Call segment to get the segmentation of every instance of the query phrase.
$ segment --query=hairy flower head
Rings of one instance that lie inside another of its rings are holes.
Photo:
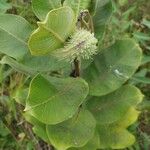
[[[91,56],[95,55],[97,52],[97,44],[98,40],[94,37],[94,33],[90,33],[89,31],[82,29],[78,30],[77,30],[65,44],[64,48],[59,49],[54,52],[53,54],[57,57],[62,60],[66,60],[70,62],[73,62],[75,58],[80,58],[87,59],[91,58]]]

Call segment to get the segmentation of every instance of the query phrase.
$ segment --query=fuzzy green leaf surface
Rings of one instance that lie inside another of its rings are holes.
[[[28,93],[28,88],[19,87],[21,88],[17,88],[13,97],[17,103],[21,104],[21,105],[25,106],[26,100]]]
[[[98,10],[98,6],[99,8],[102,7],[111,1],[112,0],[92,0],[91,3],[90,10],[94,16],[97,12]]]
[[[52,144],[59,150],[65,150],[69,148],[70,147],[79,147],[83,146],[91,139],[94,134],[95,124],[95,120],[89,111],[85,110],[81,110],[81,111],[77,113],[74,117],[66,121],[56,125],[47,125],[47,128],[46,126],[48,136]]]
[[[44,3],[43,0],[32,0],[32,4],[33,10],[35,14],[40,20],[44,20],[48,12],[51,10],[61,7],[61,0],[44,0]]]
[[[115,128],[108,127],[102,126],[103,127],[99,127],[100,143],[101,141],[100,148],[103,149],[109,148],[114,149],[121,149],[131,146],[135,141],[135,137],[125,129]]]
[[[87,106],[88,108],[92,113],[96,119],[98,124],[109,124],[114,122],[122,118],[127,112],[130,107],[134,107],[139,103],[142,101],[143,97],[142,92],[141,94],[140,90],[133,86],[127,85],[125,86],[124,86],[114,92],[111,93],[105,96],[99,97],[93,97],[87,101]]]
[[[125,115],[119,120],[111,124],[107,125],[99,125],[97,126],[99,137],[100,143],[100,147],[98,148],[104,149],[108,148],[115,149],[123,149],[130,146],[135,143],[135,138],[126,128],[128,127],[136,121],[139,115],[139,113],[134,107],[130,107]]]
[[[0,17],[0,52],[7,55],[12,57],[16,59],[20,59],[28,52],[28,48],[27,43],[29,37],[32,31],[32,29],[28,22],[26,20],[19,16],[8,14],[1,14]]]
[[[46,142],[50,144],[46,131],[46,125],[37,120],[36,118],[30,115],[31,114],[27,112],[26,111],[23,115],[27,121],[33,125],[33,129],[32,127],[34,133],[39,137]]]
[[[79,78],[76,79],[72,78],[61,79],[61,78],[50,77],[46,78],[40,75],[37,75],[32,81],[30,85],[28,98],[26,102],[26,108],[25,110],[27,111],[40,121],[46,124],[56,124],[68,119],[72,117],[77,111],[80,105],[82,104],[88,93],[88,86],[86,82],[83,79]]]
[[[94,29],[96,38],[101,41],[105,32],[105,27],[107,24],[111,16],[113,11],[112,2],[111,0],[95,0],[93,3],[94,6],[95,4],[94,8],[95,7],[93,19]]]
[[[4,56],[0,62],[0,64],[7,64],[17,71],[22,73],[25,74],[30,75],[34,75],[40,72],[45,73],[54,71],[65,70],[66,70],[68,73],[71,68],[70,67],[67,63],[63,61],[59,61],[55,58],[52,56],[38,56],[36,57],[32,56],[29,54],[30,55],[25,55],[22,60],[18,61],[17,61],[13,59],[8,56]]]
[[[100,146],[100,142],[98,132],[95,132],[95,133],[92,139],[89,140],[87,144],[82,147],[77,148],[73,147],[74,148],[70,148],[67,150],[97,150]]]
[[[64,43],[71,34],[73,31],[75,26],[74,17],[74,13],[72,9],[68,7],[60,7],[62,8],[55,9],[51,11],[48,13],[46,18],[45,21],[41,22],[38,22],[38,24],[39,28],[33,32],[29,40],[28,44],[32,55],[44,55],[49,53],[57,49],[62,47]]]
[[[105,50],[103,52],[96,56],[94,60],[88,68],[84,71],[83,75],[86,80],[89,84],[90,90],[90,95],[97,96],[105,95],[117,89],[129,79],[135,72],[139,66],[141,62],[142,54],[141,50],[134,40],[130,39],[126,39],[122,40],[119,40],[115,42],[112,46]]]
[[[77,18],[80,12],[89,8],[91,1],[92,0],[65,0],[63,5],[65,6],[69,6],[70,7],[74,10],[76,17]]]
[[[0,0],[0,13],[5,13],[6,11],[12,7],[12,5],[11,4],[6,1],[8,0]]]

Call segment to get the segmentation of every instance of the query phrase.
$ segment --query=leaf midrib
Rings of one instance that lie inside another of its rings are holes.
[[[27,43],[13,34],[10,32],[9,32],[0,26],[0,30],[4,31],[5,32],[9,35],[16,39],[17,40],[26,45],[27,45]]]
[[[57,96],[59,95],[60,96],[65,94],[65,92],[71,89],[72,89],[73,86],[72,86],[74,82],[70,83],[68,87],[67,87],[63,90],[52,96],[53,97],[48,98],[48,100],[38,104],[31,107],[29,105],[29,109],[25,110],[28,111],[32,110],[30,109],[35,109],[35,108],[45,104],[52,100],[53,99]]]
[[[50,28],[48,28],[45,26],[41,26],[42,28],[46,30],[50,33],[62,43],[66,42],[65,41],[65,39],[64,39],[57,33]]]

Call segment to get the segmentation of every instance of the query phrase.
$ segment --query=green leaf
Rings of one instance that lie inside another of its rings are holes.
[[[105,31],[105,27],[109,20],[111,16],[113,10],[112,5],[112,4],[111,0],[97,0],[95,3],[95,12],[93,18],[94,27],[95,33],[96,38],[101,42],[102,39]]]
[[[119,40],[114,44],[112,46],[105,50],[103,52],[96,56],[93,62],[84,72],[83,75],[89,84],[90,90],[90,95],[97,96],[105,95],[119,88],[124,83],[133,75],[140,64],[141,62],[142,55],[141,50],[139,47],[133,40],[129,39],[125,39],[123,40]]]
[[[134,38],[138,40],[139,41],[150,41],[150,35],[147,34],[142,32],[134,32],[133,34]]]
[[[44,0],[44,3],[43,0],[32,0],[32,4],[33,10],[35,14],[40,20],[44,20],[47,14],[50,10],[55,9],[61,7],[61,0]]]
[[[38,73],[38,72],[42,72],[43,73],[62,70],[62,69],[68,72],[69,72],[71,68],[70,67],[68,63],[63,61],[59,61],[55,58],[52,56],[37,56],[39,57],[32,56],[29,54],[30,55],[25,55],[25,57],[21,60],[19,62],[7,56],[4,56],[0,62],[0,64],[7,64],[11,66],[14,69],[19,72],[29,75],[34,75]]]
[[[145,55],[144,53],[141,64],[143,65],[150,62],[150,56],[149,55]]]
[[[12,7],[11,4],[6,1],[8,0],[0,0],[0,13],[5,13],[6,11]]]
[[[72,78],[60,79],[62,78],[48,77],[46,78],[40,75],[37,75],[32,81],[30,85],[29,94],[28,98],[26,102],[26,107],[25,111],[29,111],[32,115],[40,121],[46,124],[56,124],[68,119],[72,117],[77,111],[80,105],[82,104],[88,93],[88,86],[86,82],[83,79],[79,78],[76,79]]]
[[[81,10],[84,10],[89,8],[91,1],[92,0],[65,0],[64,2],[64,6],[69,6],[70,7],[74,10],[76,17],[77,18]]]
[[[28,92],[28,88],[18,88],[15,93],[13,97],[16,101],[18,103],[23,105],[24,106],[25,106],[25,102],[27,97]]]
[[[23,115],[27,121],[33,125],[33,129],[32,127],[34,133],[39,137],[46,142],[50,144],[46,131],[46,125],[42,123],[32,116],[31,117],[30,113],[27,112],[23,114]]]
[[[42,55],[47,54],[59,48],[63,47],[64,43],[69,36],[70,36],[73,31],[75,27],[74,17],[74,13],[72,9],[68,7],[60,7],[62,8],[55,9],[51,11],[48,13],[44,22],[38,22],[39,28],[33,32],[29,40],[29,44],[28,44],[32,55]]]
[[[150,29],[150,20],[143,19],[142,24],[146,26]]]
[[[93,137],[85,146],[77,148],[70,148],[67,150],[97,150],[100,146],[100,142],[98,132],[95,132],[94,136]]]
[[[98,0],[92,0],[90,5],[89,10],[91,15],[94,15],[96,10]]]
[[[100,142],[100,147],[98,148],[106,148],[119,149],[123,149],[130,146],[135,142],[135,138],[132,134],[128,132],[126,128],[128,127],[136,121],[138,117],[139,113],[140,112],[136,111],[134,107],[130,107],[130,108],[126,114],[119,120],[118,121],[108,125],[98,125],[98,130]]]
[[[1,59],[0,64],[6,64],[10,66],[17,71],[25,74],[30,74],[31,75],[35,73],[33,66],[32,68],[30,68],[28,67],[23,65],[23,64],[20,63],[8,56],[5,56]]]
[[[142,103],[138,105],[138,110],[142,110],[141,111],[145,110],[150,111],[150,100],[146,100],[146,98]]]
[[[0,52],[9,56],[14,57],[12,58],[18,59],[22,58],[28,51],[28,47],[26,41],[27,43],[28,38],[31,33],[32,30],[28,22],[24,19],[22,17],[8,14],[2,14],[4,15],[0,15]]]
[[[135,81],[137,82],[135,83],[139,83],[150,84],[150,78],[146,77],[132,77],[132,80]]]
[[[87,107],[92,113],[97,121],[98,124],[109,124],[114,122],[120,119],[126,114],[130,107],[135,106],[142,101],[143,96],[140,91],[136,87],[128,85],[127,85],[125,86],[124,86],[114,92],[111,93],[105,96],[99,97],[93,97],[87,101]]]
[[[100,138],[100,147],[98,148],[104,149],[108,148],[115,149],[123,149],[132,145],[135,141],[135,137],[125,129],[119,128],[113,128],[105,126],[100,126],[98,130],[98,131]]]
[[[56,125],[47,125],[47,133],[50,140],[52,144],[55,147],[59,150],[65,150],[69,148],[70,147],[79,147],[83,146],[91,139],[94,134],[95,124],[95,120],[89,111],[85,110],[82,110],[79,112],[71,119]]]
[[[128,0],[119,0],[119,4],[122,6],[126,5],[128,2]]]
[[[0,136],[3,137],[7,136],[11,133],[10,132],[4,123],[0,120]]]
[[[136,107],[133,107],[133,106],[129,108],[127,112],[121,119],[116,122],[115,122],[112,124],[110,125],[112,126],[120,128],[127,128],[131,125],[136,122],[140,113],[140,112],[136,110]]]
[[[109,0],[92,0],[91,3],[91,9],[93,9],[94,16],[97,12],[98,10],[98,6],[99,8],[104,6],[105,5],[109,2],[111,1]]]
[[[26,66],[33,69],[34,70],[38,72],[45,72],[54,71],[58,71],[63,69],[63,71],[68,70],[70,71],[71,70],[70,66],[71,65],[67,63],[67,62],[59,60],[52,56],[37,56],[37,57],[29,55],[27,55],[21,60],[20,64],[21,63]]]

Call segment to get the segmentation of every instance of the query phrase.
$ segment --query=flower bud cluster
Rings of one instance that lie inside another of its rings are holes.
[[[73,62],[75,58],[81,59],[81,58],[85,59],[89,59],[94,55],[97,53],[97,46],[98,40],[94,37],[94,33],[90,33],[90,32],[84,29],[79,29],[81,30],[77,30],[65,44],[64,48],[59,49],[54,52],[54,55],[60,59],[62,60],[66,60],[70,62]]]

